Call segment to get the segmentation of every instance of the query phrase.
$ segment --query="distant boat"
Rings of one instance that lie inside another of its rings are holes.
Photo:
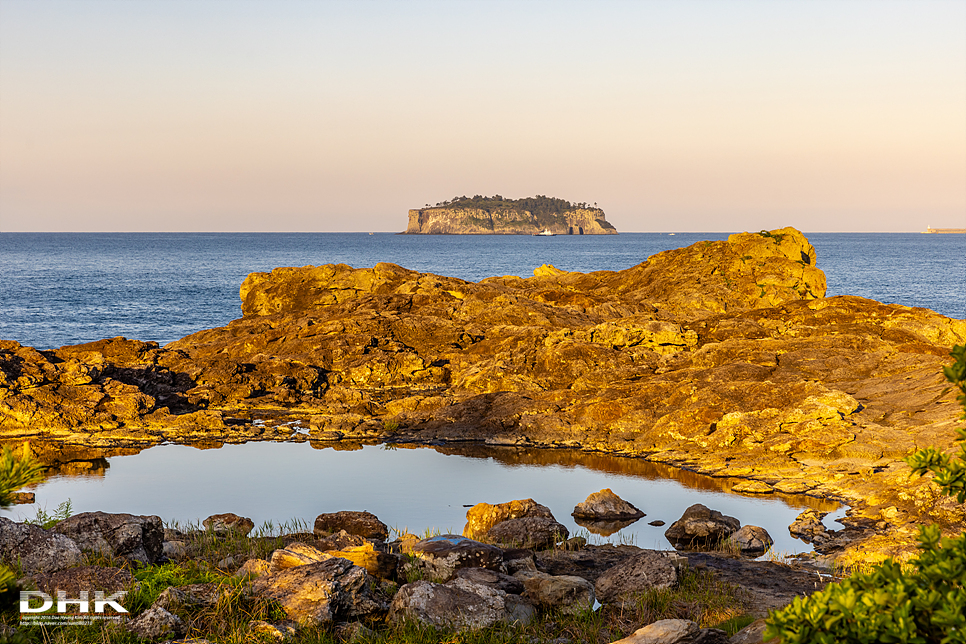
[[[671,236],[675,235],[675,233],[669,233],[670,237]]]
[[[533,236],[555,236],[556,234],[552,232],[548,229],[544,229],[544,230],[538,233],[534,233]]]

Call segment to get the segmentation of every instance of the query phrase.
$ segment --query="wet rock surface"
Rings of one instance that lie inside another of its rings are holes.
[[[250,275],[241,286],[242,318],[220,328],[199,332],[166,346],[118,338],[43,351],[0,340],[0,440],[44,439],[57,445],[129,449],[169,441],[192,444],[297,439],[386,441],[428,443],[476,441],[518,447],[571,447],[641,457],[718,476],[747,478],[747,493],[806,493],[852,504],[856,518],[872,522],[862,538],[839,544],[843,562],[909,554],[915,542],[913,526],[927,519],[956,530],[966,525],[966,510],[945,502],[928,480],[910,480],[902,459],[921,446],[952,446],[959,410],[940,373],[952,344],[966,342],[966,323],[928,311],[845,296],[825,298],[825,281],[811,244],[793,228],[768,232],[743,234],[658,254],[631,269],[580,274],[541,266],[532,278],[492,277],[476,283],[411,271],[388,263],[362,270],[343,265],[280,269]]]

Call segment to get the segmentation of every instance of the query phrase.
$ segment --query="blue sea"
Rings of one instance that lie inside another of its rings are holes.
[[[341,263],[368,268],[379,262],[392,262],[411,269],[475,281],[494,275],[531,275],[534,268],[546,263],[571,271],[618,270],[632,267],[656,253],[701,241],[725,239],[728,233],[691,233],[669,234],[627,233],[614,236],[411,236],[382,233],[257,234],[141,233],[94,234],[0,233],[0,338],[43,349],[119,336],[167,343],[199,330],[220,326],[241,316],[238,288],[248,273],[281,267]],[[966,318],[966,235],[807,233],[818,254],[817,264],[827,275],[828,295],[851,294],[886,302],[928,308],[953,318]]]

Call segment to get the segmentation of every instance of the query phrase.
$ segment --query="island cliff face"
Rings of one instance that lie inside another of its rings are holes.
[[[119,449],[170,441],[190,444],[273,440],[358,441],[430,443],[473,441],[520,448],[563,447],[641,457],[752,485],[755,493],[806,494],[849,502],[852,542],[840,556],[845,563],[911,553],[919,522],[937,522],[952,531],[966,528],[966,512],[927,479],[912,479],[903,458],[924,446],[953,449],[960,410],[941,373],[952,345],[966,343],[966,323],[928,311],[848,296],[825,298],[825,276],[815,265],[815,250],[797,230],[741,234],[662,253],[626,270],[573,273],[542,265],[531,278],[493,277],[475,283],[382,264],[360,270],[344,265],[278,269],[249,275],[241,287],[243,317],[223,327],[195,333],[166,346],[118,338],[42,352],[10,341],[0,341],[0,441],[31,439],[36,450],[45,442]]]
[[[546,230],[559,235],[584,235],[617,234],[617,230],[607,221],[602,210],[594,208],[575,208],[558,214],[545,222],[539,222],[538,217],[528,210],[510,208],[488,209],[457,207],[435,207],[409,210],[409,222],[405,234],[511,234],[532,235]]]

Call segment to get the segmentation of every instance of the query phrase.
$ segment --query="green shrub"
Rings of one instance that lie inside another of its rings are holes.
[[[796,598],[793,603],[769,616],[766,637],[780,636],[782,644],[805,644],[900,642],[928,644],[966,643],[966,533],[954,538],[942,538],[938,526],[920,527],[919,555],[903,565],[890,559],[868,571],[858,573],[805,599]],[[906,460],[917,475],[934,472],[934,480],[946,494],[955,495],[961,504],[966,498],[966,428],[957,430],[960,452],[957,460],[932,448],[921,450]],[[943,370],[946,378],[961,390],[958,399],[966,412],[966,346],[955,346],[951,355],[957,360]]]

